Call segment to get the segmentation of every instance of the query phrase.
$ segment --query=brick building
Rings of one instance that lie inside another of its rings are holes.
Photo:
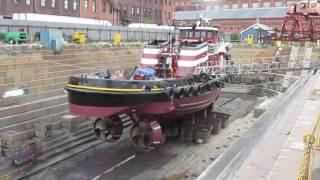
[[[12,17],[13,12],[14,13],[36,13],[53,15],[70,16],[78,17],[80,16],[80,12],[79,7],[80,0],[0,0],[0,15],[2,15],[8,17]]]
[[[172,22],[173,11],[172,0],[118,0],[114,2],[116,3],[115,4],[118,8],[118,15],[122,25],[124,25],[132,23],[142,23],[163,24],[167,24]]]
[[[251,8],[260,8],[279,7],[287,7],[289,3],[298,2],[298,0],[262,0],[264,1],[256,0],[212,0],[210,1],[203,1],[200,3],[201,9],[205,10],[209,10],[228,9],[232,9]]]
[[[188,24],[195,23],[199,18],[203,18],[210,19],[209,22],[212,25],[216,25],[220,27],[220,31],[225,32],[239,32],[257,22],[264,24],[273,28],[281,29],[282,21],[283,18],[286,14],[289,8],[285,7],[280,7],[274,8],[248,8],[234,9],[212,10],[203,11],[181,12],[174,12],[174,20],[176,24]],[[315,18],[315,26],[317,30],[320,30],[320,18]],[[304,28],[307,28],[308,23],[306,23]]]
[[[199,10],[201,9],[200,4],[200,0],[174,0],[174,9],[175,13],[177,11],[190,11]]]
[[[80,0],[79,9],[80,9],[79,16],[83,18],[90,18],[94,19],[107,20],[111,22],[113,24],[117,24],[117,17],[114,12],[116,12],[116,9],[112,7],[110,0]]]

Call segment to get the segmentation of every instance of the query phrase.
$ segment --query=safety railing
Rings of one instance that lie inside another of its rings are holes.
[[[305,144],[303,157],[301,163],[297,180],[310,180],[312,179],[311,170],[313,163],[315,150],[316,151],[320,149],[320,116],[319,114],[315,126],[311,134],[305,135],[303,138],[304,144]]]

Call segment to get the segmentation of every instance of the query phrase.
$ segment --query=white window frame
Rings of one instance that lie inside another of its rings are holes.
[[[85,10],[88,10],[88,0],[84,0],[84,6]]]
[[[92,12],[96,12],[97,10],[97,4],[96,0],[93,0],[92,3]]]
[[[64,9],[68,10],[67,9],[69,8],[69,4],[68,0],[64,0]]]
[[[73,10],[76,11],[77,9],[77,0],[73,0]]]
[[[40,0],[40,5],[41,7],[45,7],[46,3],[46,0]]]
[[[51,7],[54,8],[56,7],[56,0],[51,0]]]
[[[31,0],[26,0],[26,5],[30,5],[31,4]],[[0,1],[1,3],[1,0]]]

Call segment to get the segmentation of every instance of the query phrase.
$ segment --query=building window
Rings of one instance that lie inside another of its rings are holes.
[[[275,7],[281,7],[282,6],[282,2],[280,1],[276,2],[275,3]]]
[[[165,5],[167,5],[167,0],[165,0]]]
[[[134,7],[132,7],[131,10],[131,15],[134,15]]]
[[[148,16],[151,17],[152,17],[152,9],[148,9]]]
[[[92,5],[92,12],[96,12],[96,0],[93,0]]]
[[[248,8],[248,3],[243,3],[242,6],[242,8]]]
[[[171,12],[168,12],[168,20],[171,20]],[[170,1],[169,0],[169,2],[170,2]]]
[[[106,10],[106,0],[102,0],[102,12],[104,12],[105,14]]]
[[[144,13],[144,17],[147,17],[147,10],[148,9],[144,8],[143,13]]]
[[[77,0],[73,0],[73,10],[77,10]]]
[[[155,4],[157,4],[157,0],[155,0]]]
[[[171,6],[171,0],[169,0],[169,6]]]
[[[31,4],[31,0],[26,0],[26,4],[29,5]],[[0,1],[1,3],[1,0]]]
[[[85,0],[84,2],[84,6],[85,10],[88,10],[88,0]]]
[[[21,0],[14,0],[14,4],[19,4]]]
[[[253,4],[252,2],[252,8],[259,8],[259,3],[258,2],[254,2]]]
[[[56,7],[56,0],[51,0],[51,7],[54,8]]]
[[[44,0],[40,0],[40,4],[42,7],[46,7],[45,6],[46,1]]]
[[[139,15],[140,14],[140,10],[139,6],[136,10],[137,15]]]
[[[68,0],[64,0],[64,9],[68,9]]]
[[[228,9],[228,4],[223,4],[223,9]]]

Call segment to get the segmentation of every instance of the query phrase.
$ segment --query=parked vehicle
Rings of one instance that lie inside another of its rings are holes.
[[[28,39],[27,36],[28,35],[24,32],[6,32],[4,36],[5,42],[12,44],[19,43],[26,43]]]

